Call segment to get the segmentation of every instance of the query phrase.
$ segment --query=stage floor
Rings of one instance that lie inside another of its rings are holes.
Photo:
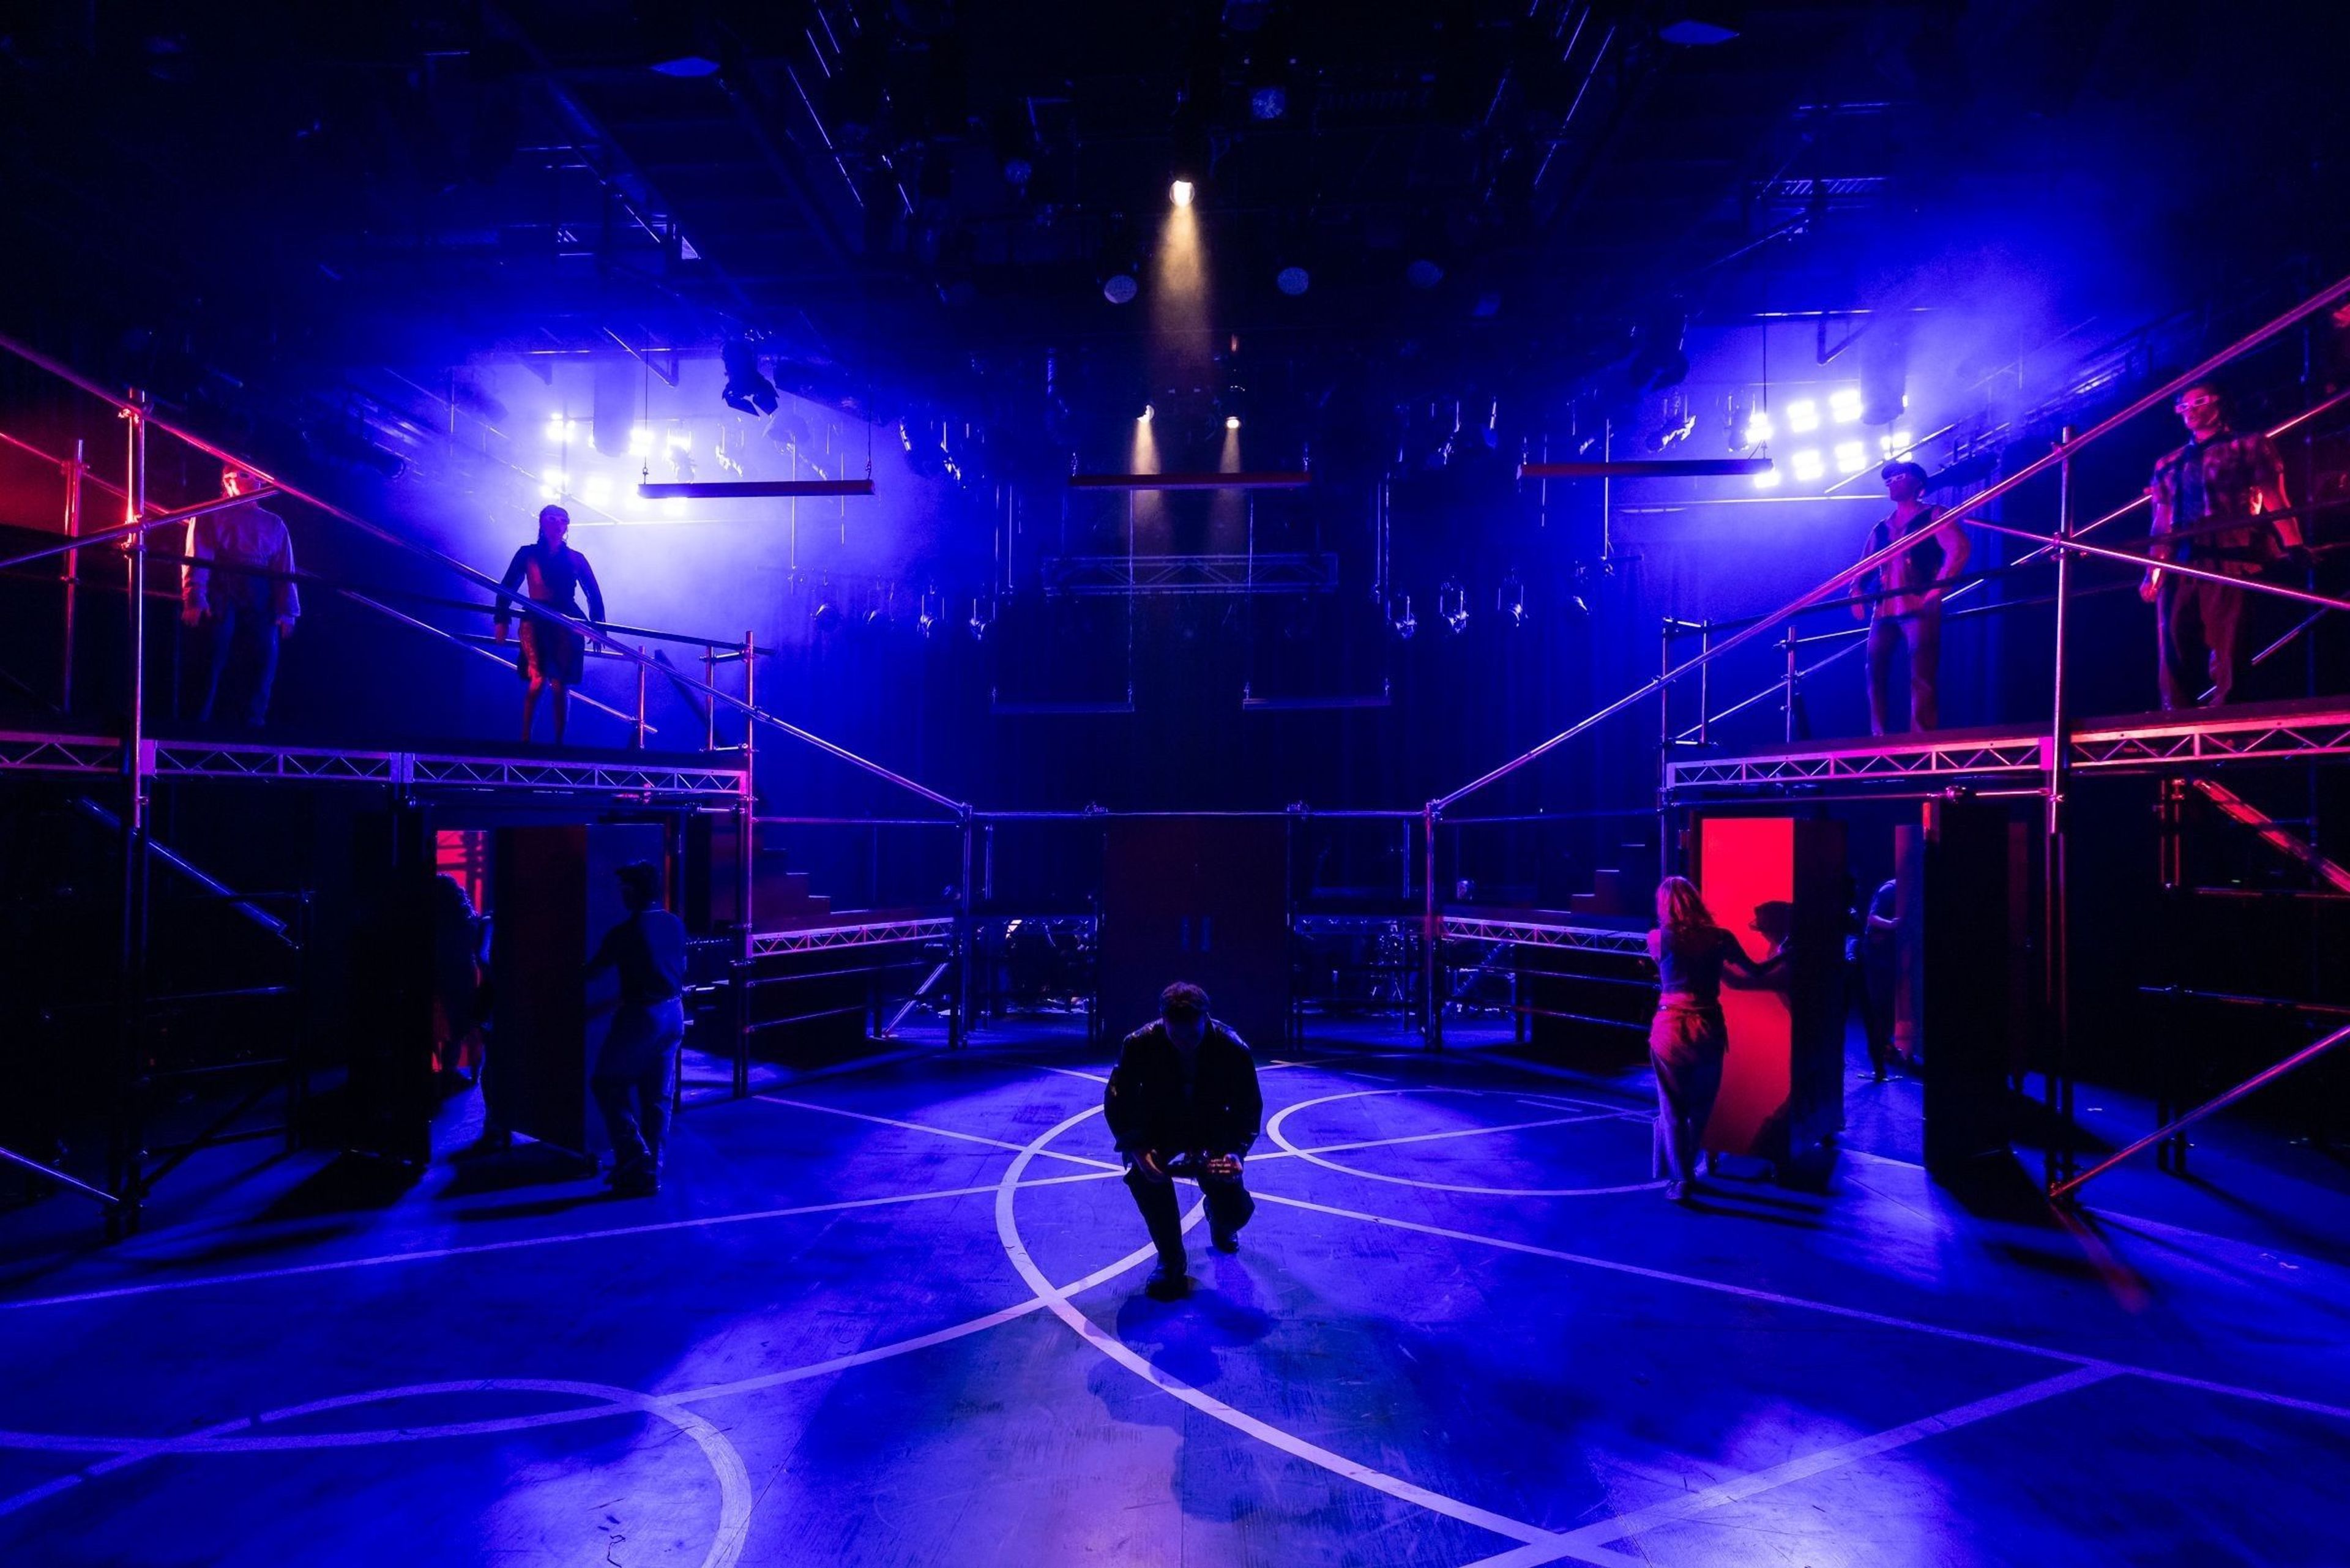
[[[1055,1034],[1001,1031],[953,1056],[921,1046],[687,1113],[660,1198],[614,1200],[522,1155],[439,1167],[415,1189],[380,1193],[312,1158],[213,1165],[184,1177],[146,1235],[116,1249],[41,1252],[0,1238],[0,1558],[48,1564],[1471,1564],[1840,1565],[2342,1562],[2338,1490],[2350,1469],[2350,1268],[2310,1255],[2103,1217],[2064,1225],[1971,1212],[1901,1161],[1849,1154],[1818,1194],[1727,1181],[1676,1210],[1647,1180],[1649,1132],[1637,1082],[1586,1081],[1480,1049],[1427,1057],[1386,1033],[1261,1054],[1270,1126],[1248,1172],[1262,1206],[1237,1257],[1215,1256],[1193,1231],[1194,1296],[1162,1305],[1139,1292],[1148,1255],[1099,1116],[1101,1054]]]

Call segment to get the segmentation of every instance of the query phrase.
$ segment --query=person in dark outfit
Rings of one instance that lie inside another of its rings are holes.
[[[1721,1086],[1728,1040],[1719,994],[1725,969],[1759,986],[1771,983],[1779,958],[1758,964],[1747,957],[1735,937],[1714,922],[1693,883],[1680,877],[1667,877],[1659,886],[1656,898],[1658,926],[1647,934],[1648,950],[1659,971],[1660,996],[1648,1037],[1659,1100],[1655,1138],[1655,1168],[1668,1179],[1667,1197],[1677,1203],[1688,1199],[1703,1134]]]
[[[257,502],[203,514],[189,523],[182,579],[182,621],[191,629],[211,622],[212,643],[197,722],[210,723],[236,642],[250,642],[254,661],[252,682],[240,709],[244,725],[256,729],[265,722],[283,638],[293,636],[301,608],[289,533],[282,516]],[[224,496],[248,495],[261,482],[233,464],[223,467]]]
[[[1239,1231],[1253,1215],[1255,1204],[1243,1184],[1242,1160],[1261,1132],[1263,1103],[1253,1057],[1236,1033],[1209,1015],[1207,995],[1197,985],[1178,981],[1161,992],[1159,1019],[1126,1037],[1105,1095],[1106,1119],[1127,1167],[1126,1179],[1159,1257],[1147,1287],[1156,1295],[1179,1294],[1188,1281],[1187,1258],[1172,1179],[1180,1174],[1196,1179],[1205,1200],[1213,1246],[1223,1253],[1237,1251]]]
[[[600,587],[586,557],[566,545],[570,518],[562,507],[549,504],[540,512],[538,541],[517,550],[502,581],[495,616],[495,636],[502,642],[508,637],[514,591],[520,588],[528,600],[572,618],[580,614],[577,595],[585,589],[588,619],[600,626],[606,616]],[[555,743],[562,744],[567,726],[569,691],[583,677],[585,645],[580,633],[550,618],[525,612],[520,628],[517,670],[526,683],[521,736],[527,742],[541,691],[553,688],[552,721]]]
[[[682,921],[659,905],[660,868],[647,861],[622,866],[618,873],[629,917],[608,931],[589,965],[590,974],[608,969],[617,971],[620,992],[610,1026],[589,1084],[605,1119],[616,1162],[608,1180],[616,1191],[631,1197],[657,1191],[661,1152],[670,1121],[672,1064],[685,1028],[681,996],[686,967],[687,937]]]
[[[2214,383],[2196,383],[2181,390],[2174,405],[2192,439],[2158,462],[2147,487],[2152,507],[2150,548],[2154,558],[2238,578],[2259,576],[2267,566],[2304,543],[2300,523],[2290,512],[2282,458],[2270,436],[2231,430],[2222,392]],[[2213,706],[2230,701],[2244,639],[2244,591],[2229,585],[2166,572],[2150,566],[2140,584],[2140,597],[2157,607],[2160,703],[2165,711],[2195,707],[2208,683]]]
[[[1895,1060],[1895,1032],[1898,959],[1898,883],[1889,877],[1877,888],[1866,909],[1864,928],[1858,938],[1858,956],[1863,985],[1864,1024],[1874,1080],[1884,1083],[1888,1077]]]
[[[1892,670],[1896,653],[1906,646],[1908,659],[1909,730],[1929,731],[1939,727],[1938,680],[1942,597],[1967,564],[1970,549],[1964,531],[1922,500],[1929,480],[1925,469],[1914,462],[1896,461],[1879,471],[1895,510],[1873,527],[1866,543],[1869,554],[1883,549],[1898,536],[1915,543],[1851,586],[1854,615],[1870,623],[1866,652],[1872,734],[1896,733],[1892,721]]]

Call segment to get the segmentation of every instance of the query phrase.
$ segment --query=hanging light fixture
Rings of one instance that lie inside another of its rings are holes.
[[[1409,641],[1417,634],[1418,623],[1413,612],[1410,596],[1406,593],[1390,601],[1388,607],[1389,623],[1392,633],[1399,640]]]
[[[1470,618],[1466,588],[1456,579],[1448,578],[1440,586],[1439,591],[1439,611],[1448,628],[1454,635],[1464,633]]]
[[[1521,628],[1525,625],[1528,618],[1523,582],[1513,567],[1503,581],[1497,592],[1496,610],[1512,628]]]

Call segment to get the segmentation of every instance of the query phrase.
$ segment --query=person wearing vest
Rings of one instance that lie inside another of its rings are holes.
[[[253,678],[239,710],[244,725],[256,729],[265,722],[283,639],[292,636],[301,611],[289,533],[282,516],[257,502],[202,514],[188,524],[182,579],[182,623],[192,629],[210,622],[212,639],[197,722],[211,722],[234,647],[241,640],[253,649]],[[244,496],[260,485],[255,476],[231,463],[222,469],[223,495]]]
[[[1890,687],[1895,653],[1906,644],[1908,659],[1909,730],[1927,731],[1939,727],[1938,680],[1942,596],[1966,566],[1970,547],[1963,530],[1922,501],[1929,482],[1925,468],[1913,462],[1895,461],[1879,471],[1895,511],[1872,528],[1867,548],[1872,555],[1898,538],[1914,541],[1908,547],[1852,584],[1852,613],[1870,625],[1866,642],[1867,691],[1872,733],[1879,736],[1898,732],[1891,722]]]
[[[1106,1119],[1127,1168],[1126,1179],[1159,1257],[1146,1287],[1155,1297],[1179,1296],[1189,1282],[1185,1247],[1173,1182],[1179,1174],[1197,1180],[1206,1206],[1212,1245],[1223,1254],[1237,1251],[1239,1231],[1255,1210],[1243,1183],[1242,1159],[1261,1132],[1263,1103],[1253,1060],[1237,1034],[1209,1014],[1207,995],[1199,986],[1179,981],[1161,992],[1159,1019],[1126,1037],[1104,1096]]]
[[[2158,462],[2147,487],[2152,507],[2150,551],[2155,562],[2173,562],[2234,577],[2258,576],[2268,565],[2303,544],[2301,525],[2289,512],[2282,462],[2273,441],[2263,433],[2232,431],[2221,389],[2204,381],[2183,389],[2174,403],[2192,439]],[[2213,706],[2230,701],[2245,635],[2244,591],[2226,584],[2165,572],[2151,565],[2140,581],[2140,597],[2157,607],[2160,703],[2165,711],[2194,707],[2202,700],[2207,682]]]

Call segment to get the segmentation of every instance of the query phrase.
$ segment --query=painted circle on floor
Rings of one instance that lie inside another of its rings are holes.
[[[1653,1190],[1664,1185],[1657,1179],[1625,1184],[1548,1189],[1512,1188],[1449,1183],[1392,1175],[1343,1163],[1295,1143],[1287,1135],[1284,1125],[1294,1115],[1323,1105],[1383,1096],[1441,1094],[1489,1097],[1491,1091],[1441,1088],[1406,1088],[1349,1091],[1296,1103],[1275,1114],[1266,1125],[1265,1135],[1288,1154],[1333,1171],[1367,1179],[1430,1190],[1481,1196],[1531,1198],[1564,1198],[1607,1195]],[[1604,1111],[1527,1125],[1566,1125],[1586,1121],[1623,1119],[1618,1112]]]

